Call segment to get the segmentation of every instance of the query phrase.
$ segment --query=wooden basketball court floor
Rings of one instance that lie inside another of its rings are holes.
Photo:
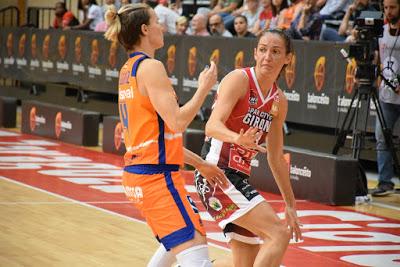
[[[158,245],[139,213],[126,199],[120,185],[122,157],[34,136],[22,134],[0,128],[0,266],[145,266]],[[400,196],[396,195],[353,207],[334,207],[297,199],[298,214],[303,225],[304,237],[303,242],[290,244],[282,264],[289,267],[318,266],[400,266]],[[184,172],[188,190],[199,208],[206,227],[212,258],[229,267],[230,252],[219,229],[205,211],[195,193],[190,172]],[[281,217],[285,205],[280,196],[264,193],[263,196]]]

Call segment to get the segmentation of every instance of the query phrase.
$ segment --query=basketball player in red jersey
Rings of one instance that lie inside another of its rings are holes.
[[[196,173],[196,187],[202,201],[207,210],[223,230],[230,243],[235,267],[242,266],[279,266],[290,239],[294,235],[296,241],[302,238],[296,211],[296,205],[289,178],[288,166],[283,155],[283,136],[282,129],[288,109],[288,103],[283,93],[276,85],[276,81],[283,68],[291,61],[292,49],[290,40],[281,30],[269,30],[263,32],[254,51],[255,67],[233,70],[222,80],[218,90],[212,113],[206,127],[206,134],[207,138],[202,151],[203,156],[207,161],[216,165],[223,169],[230,182],[230,186],[226,188],[210,185],[201,174]],[[251,162],[258,152],[267,152],[268,162],[286,204],[285,213],[286,224],[281,221],[267,202],[248,182],[251,169]],[[259,144],[266,142],[266,149]]]
[[[205,232],[197,209],[184,187],[184,179],[180,174],[179,169],[185,162],[199,169],[209,183],[224,186],[227,182],[226,176],[218,167],[205,161],[195,154],[183,149],[182,133],[193,119],[217,79],[217,70],[214,62],[200,74],[198,79],[199,87],[190,101],[180,108],[177,102],[176,96],[162,63],[154,58],[155,50],[163,46],[163,30],[153,9],[144,4],[124,5],[117,13],[112,10],[107,11],[106,16],[109,28],[105,35],[108,40],[118,40],[129,53],[129,58],[120,71],[119,84],[119,111],[127,151],[124,157],[125,165],[122,179],[126,195],[142,213],[157,239],[162,244],[149,263],[151,267],[170,266],[176,259],[181,267],[200,267],[211,266],[206,245]]]

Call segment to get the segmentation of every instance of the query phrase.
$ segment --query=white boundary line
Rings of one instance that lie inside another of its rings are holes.
[[[130,221],[138,222],[143,224],[147,224],[145,222],[125,215],[121,214],[105,209],[88,204],[86,202],[82,202],[54,193],[47,191],[43,189],[37,188],[33,186],[2,176],[0,176],[0,180],[4,180],[19,185],[38,191],[44,193],[69,201],[87,207],[91,208],[113,215],[123,218]],[[216,248],[222,249],[222,250],[226,251],[230,251],[230,249],[221,246],[213,243],[213,242],[208,241],[208,244]],[[62,202],[59,203],[62,204]]]

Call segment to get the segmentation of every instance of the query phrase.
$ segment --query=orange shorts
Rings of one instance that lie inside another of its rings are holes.
[[[176,246],[194,238],[195,230],[199,231],[202,235],[206,234],[197,208],[184,187],[184,180],[179,171],[167,172],[152,174],[141,174],[129,172],[128,173],[126,167],[122,177],[125,192],[128,198],[141,212],[156,237],[164,246],[168,250]]]

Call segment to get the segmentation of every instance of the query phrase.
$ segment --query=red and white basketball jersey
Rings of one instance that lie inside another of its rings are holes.
[[[239,99],[226,122],[226,126],[233,131],[239,133],[242,128],[245,131],[251,127],[257,128],[264,133],[258,141],[261,144],[268,134],[273,117],[278,114],[279,94],[275,82],[268,92],[266,96],[263,95],[260,87],[256,79],[254,67],[242,69],[242,70],[249,77],[249,88],[243,98]],[[257,154],[257,151],[252,150],[216,139],[207,137],[203,149],[203,156],[205,156],[206,160],[217,165],[221,168],[230,168],[241,172],[250,176],[251,162]],[[217,93],[216,102],[218,101],[218,91]]]

